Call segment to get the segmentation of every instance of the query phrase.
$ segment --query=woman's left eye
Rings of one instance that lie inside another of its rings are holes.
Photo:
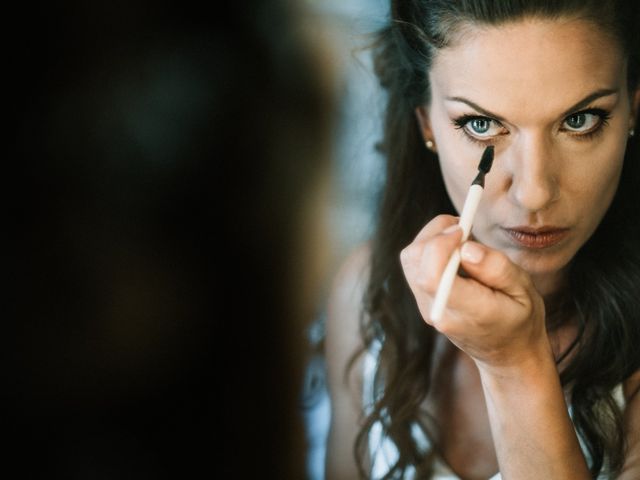
[[[571,133],[580,134],[586,134],[594,132],[609,119],[609,114],[603,110],[595,109],[593,110],[578,112],[572,114],[565,119],[562,125],[561,130]]]
[[[568,130],[575,131],[582,131],[589,130],[595,126],[599,121],[599,117],[594,114],[590,113],[578,113],[572,115],[565,120],[564,124]]]

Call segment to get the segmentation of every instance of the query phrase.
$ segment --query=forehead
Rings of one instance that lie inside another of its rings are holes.
[[[429,74],[434,99],[438,96],[463,96],[494,110],[502,110],[506,113],[513,111],[515,105],[520,110],[546,105],[551,109],[556,108],[562,109],[577,102],[595,90],[615,88],[622,90],[626,81],[626,62],[621,49],[613,38],[590,21],[571,19],[525,19],[497,26],[467,26],[452,45],[440,50],[436,56]]]

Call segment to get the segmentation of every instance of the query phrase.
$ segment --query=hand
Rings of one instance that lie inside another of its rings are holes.
[[[448,337],[452,342],[478,362],[488,366],[508,366],[539,354],[547,355],[551,351],[545,328],[545,311],[543,299],[536,290],[528,273],[516,265],[503,253],[472,241],[465,242],[461,251],[462,257],[461,266],[469,277],[456,276],[442,319],[435,323],[430,317],[431,306],[442,274],[454,250],[459,247],[462,236],[456,217],[440,215],[427,224],[408,247],[401,252],[401,264],[408,283],[416,299],[419,310],[426,322]]]

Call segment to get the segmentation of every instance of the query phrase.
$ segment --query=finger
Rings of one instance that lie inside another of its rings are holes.
[[[437,289],[443,273],[453,253],[460,245],[462,237],[462,230],[457,224],[451,226],[443,232],[424,244],[421,255],[418,270],[415,281],[416,285],[421,291],[430,295],[434,295]]]
[[[469,276],[486,286],[504,293],[510,297],[522,302],[530,297],[530,292],[533,287],[531,280],[528,274],[514,263],[503,253],[473,241],[466,241],[461,248],[461,260],[463,268]]]
[[[424,226],[414,239],[412,243],[419,242],[423,242],[439,234],[441,234],[448,228],[458,224],[459,220],[459,217],[448,215],[438,215]]]
[[[459,246],[462,235],[462,229],[458,227],[454,231],[448,234],[442,234],[425,243],[414,243],[404,250],[401,256],[403,272],[410,288],[417,301],[418,307],[424,319],[429,323],[429,315],[433,296],[437,287],[439,279],[451,253]]]
[[[428,241],[439,235],[452,235],[459,238],[455,240],[446,241],[445,244],[452,241],[459,245],[461,236],[460,229],[456,227],[458,218],[448,215],[438,215],[421,230],[412,243],[403,249],[400,253],[400,260],[405,275],[410,282],[414,281],[417,277],[422,267],[425,247]]]

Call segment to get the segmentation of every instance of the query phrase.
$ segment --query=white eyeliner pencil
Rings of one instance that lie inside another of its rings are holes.
[[[459,225],[462,230],[462,238],[461,243],[465,242],[468,238],[471,231],[472,223],[480,201],[484,188],[484,182],[485,176],[490,170],[493,162],[494,154],[494,146],[491,145],[485,148],[478,167],[478,173],[471,185],[467,195],[459,221]],[[454,281],[458,271],[461,259],[459,246],[453,253],[446,266],[440,281],[435,297],[430,316],[432,321],[438,321],[442,318],[451,290]]]

